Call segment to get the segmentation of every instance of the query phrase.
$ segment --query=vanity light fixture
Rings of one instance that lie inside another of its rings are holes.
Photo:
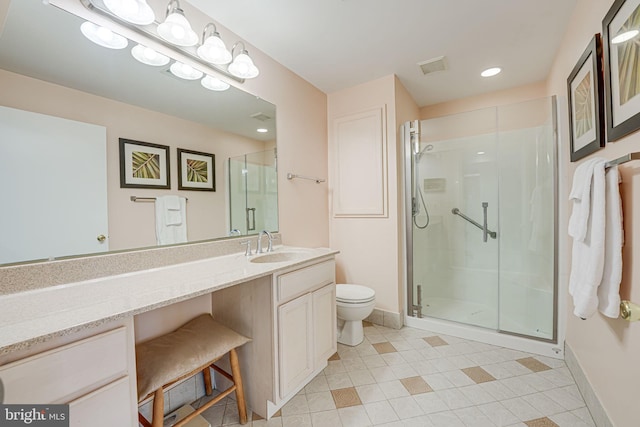
[[[177,77],[187,80],[195,80],[199,79],[203,76],[203,72],[195,69],[191,66],[178,61],[175,61],[170,67],[171,73]]]
[[[105,6],[114,14],[124,20],[131,23],[141,25],[147,25],[153,23],[155,19],[155,14],[149,5],[148,5],[146,0],[104,0]]]
[[[614,44],[620,44],[632,39],[637,36],[640,32],[639,30],[635,29],[627,31],[626,31],[617,35],[613,38],[611,39],[611,43]]]
[[[223,81],[209,75],[205,75],[205,77],[201,80],[201,84],[204,88],[215,91],[224,91],[230,88],[230,85]]]
[[[164,22],[157,26],[157,33],[165,40],[177,46],[192,46],[196,45],[199,39],[197,35],[192,29],[190,24],[184,15],[184,11],[180,7],[178,0],[171,0],[167,7],[166,17]]]
[[[87,9],[109,19],[118,25],[145,37],[149,43],[134,38],[136,42],[141,41],[143,46],[154,46],[154,43],[160,43],[180,56],[175,56],[168,50],[162,51],[170,60],[182,57],[178,62],[195,65],[209,75],[209,70],[219,73],[242,84],[246,80],[258,76],[259,70],[249,56],[243,41],[236,42],[231,50],[227,49],[218,32],[215,24],[209,23],[204,27],[202,44],[198,47],[199,39],[186,18],[178,0],[170,0],[167,6],[165,22],[159,23],[155,20],[148,24],[144,24],[148,19],[134,20],[135,11],[141,12],[148,7],[147,0],[79,0]],[[132,54],[138,60],[149,65],[159,66],[167,63],[149,61],[149,56],[154,56],[150,50],[145,50],[148,55],[143,55],[142,47],[136,47]],[[119,42],[112,46],[100,41],[93,40],[103,46],[115,48],[124,48],[128,44],[128,40],[107,30],[102,39],[116,38]],[[209,89],[214,86],[218,88],[213,90],[222,90],[222,85],[207,79],[201,84]],[[173,68],[182,68],[180,65]],[[165,56],[158,53],[161,58]]]
[[[248,79],[257,77],[259,73],[258,69],[250,58],[243,42],[241,41],[235,43],[231,51],[232,57],[235,50],[238,45],[242,44],[242,49],[239,54],[236,55],[231,63],[228,67],[228,71],[233,75],[240,78]]]
[[[80,28],[83,35],[93,42],[101,46],[112,49],[122,49],[128,46],[128,40],[124,37],[115,33],[109,29],[95,24],[91,22],[87,21],[82,24]]]
[[[492,67],[494,68],[491,68],[484,70],[481,74],[482,77],[489,77],[494,76],[500,73],[501,72],[501,68],[497,67]]]
[[[232,59],[232,54],[229,52],[219,34],[214,23],[208,23],[203,30],[203,44],[197,48],[197,55],[202,59],[213,64],[222,65],[230,63]]]
[[[140,62],[147,65],[156,66],[164,66],[170,62],[170,58],[148,47],[144,46],[140,44],[138,44],[132,48],[131,53],[134,58]]]

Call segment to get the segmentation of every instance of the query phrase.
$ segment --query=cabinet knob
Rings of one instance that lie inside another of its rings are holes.
[[[97,240],[101,243],[102,243],[106,240],[106,236],[102,234],[97,236]]]

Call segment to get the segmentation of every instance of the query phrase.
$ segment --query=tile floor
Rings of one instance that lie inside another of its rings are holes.
[[[247,425],[256,426],[301,427],[415,426],[462,427],[468,426],[561,427],[595,426],[570,372],[563,361],[407,327],[396,330],[366,323],[364,342],[356,347],[338,345],[338,352],[331,359],[327,368],[286,404],[278,415],[267,421],[254,414]],[[238,419],[235,401],[228,399],[202,413],[212,426],[237,425]],[[196,401],[191,405],[196,407],[202,402]]]

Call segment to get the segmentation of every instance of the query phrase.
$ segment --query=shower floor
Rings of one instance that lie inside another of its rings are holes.
[[[425,297],[423,303],[422,315],[478,326],[496,330],[498,327],[498,314],[496,308],[481,304],[469,301],[451,298],[435,297]]]
[[[427,297],[423,303],[423,316],[427,316],[439,319],[457,322],[495,330],[509,331],[540,338],[551,339],[552,333],[541,328],[537,329],[525,328],[513,319],[504,318],[500,320],[500,326],[496,308],[474,302],[458,299],[438,297]]]

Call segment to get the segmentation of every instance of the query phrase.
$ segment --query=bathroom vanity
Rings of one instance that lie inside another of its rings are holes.
[[[279,247],[273,252],[249,257],[236,253],[163,267],[29,290],[0,296],[0,378],[4,385],[4,403],[42,404],[69,403],[72,425],[137,425],[135,358],[135,343],[178,327],[183,321],[209,310],[218,321],[251,338],[251,342],[241,348],[239,354],[248,406],[258,414],[268,419],[327,365],[327,360],[336,350],[335,281],[335,251],[328,249],[311,249]],[[195,300],[207,302],[195,306],[194,313],[184,311]],[[176,306],[181,307],[176,318],[166,315]],[[101,418],[95,419],[96,408],[100,408]],[[136,331],[145,331],[146,337],[136,336]]]

